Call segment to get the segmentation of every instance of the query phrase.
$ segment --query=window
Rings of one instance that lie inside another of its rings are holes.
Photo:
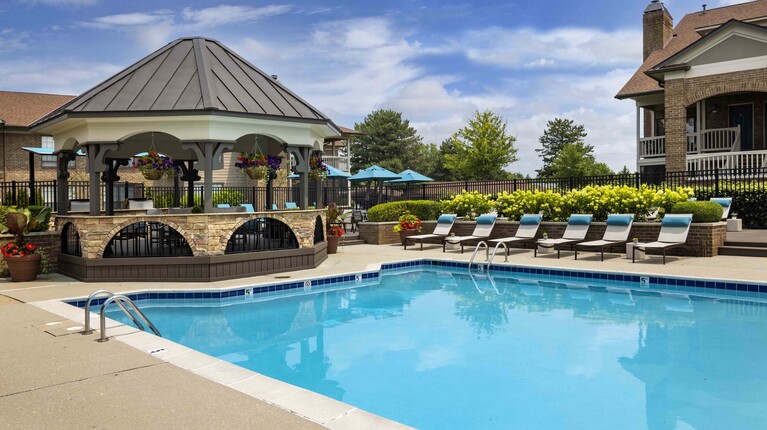
[[[42,167],[56,167],[57,163],[57,157],[53,155],[42,155]],[[50,149],[54,149],[54,139],[50,136],[42,136],[41,141],[41,147],[45,149],[45,148]]]
[[[41,166],[45,168],[55,168],[57,165],[57,156],[53,155],[41,155]],[[54,139],[50,136],[41,136],[41,148],[55,149],[54,143]],[[76,162],[73,160],[69,162],[68,167],[70,169],[75,168]]]

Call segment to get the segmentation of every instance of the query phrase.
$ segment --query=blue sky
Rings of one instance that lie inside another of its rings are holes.
[[[548,120],[565,116],[585,125],[598,158],[617,170],[625,164],[635,168],[634,109],[631,101],[615,101],[613,97],[641,62],[641,16],[649,0],[573,0],[501,1],[428,0],[412,1],[331,0],[234,2],[230,1],[0,0],[0,90],[78,94],[179,36],[200,35],[218,39],[268,73],[278,75],[283,83],[339,123],[351,127],[373,109],[390,108],[403,112],[427,142],[439,143],[458,129],[475,110],[491,109],[508,120],[508,129],[518,140],[520,160],[508,169],[531,174],[541,163],[534,150]],[[707,1],[709,8],[743,1],[721,0],[666,0],[675,22]]]

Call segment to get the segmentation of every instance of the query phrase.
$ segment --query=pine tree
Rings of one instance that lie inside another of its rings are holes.
[[[537,171],[539,177],[549,177],[554,176],[551,169],[551,165],[566,144],[570,144],[585,143],[585,139],[587,134],[583,125],[576,125],[573,120],[560,118],[556,118],[547,122],[547,128],[539,139],[542,148],[536,149],[543,161],[543,167]]]
[[[351,169],[355,172],[376,164],[395,172],[400,172],[404,169],[413,152],[418,145],[422,145],[422,139],[414,128],[410,126],[409,121],[402,118],[402,113],[391,110],[380,109],[368,114],[362,122],[355,124],[355,129],[365,134],[357,138],[351,143]]]

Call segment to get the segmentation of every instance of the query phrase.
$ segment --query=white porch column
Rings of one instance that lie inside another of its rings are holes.
[[[637,105],[636,110],[636,171],[639,172],[640,170],[639,161],[640,163],[641,145],[640,141],[641,137],[641,110],[642,108]]]
[[[695,135],[696,149],[698,154],[702,153],[701,152],[701,148],[703,144],[702,139],[701,129],[702,119],[701,121],[702,114],[701,110],[702,104],[699,100],[696,104],[696,114]]]

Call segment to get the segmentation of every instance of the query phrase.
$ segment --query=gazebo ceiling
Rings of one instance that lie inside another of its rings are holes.
[[[273,125],[280,134],[292,128],[283,139],[278,133],[263,132],[282,140],[295,139],[297,134],[306,136],[294,144],[307,145],[311,139],[323,139],[342,135],[340,129],[325,115],[282,85],[279,81],[259,69],[216,40],[196,37],[177,39],[33,123],[31,127],[36,132],[52,134],[57,141],[57,148],[61,148],[58,137],[78,140],[81,144],[87,141],[120,140],[120,128],[130,133],[141,131],[168,132],[183,140],[188,140],[190,136],[181,136],[163,128],[165,120],[188,122],[204,121],[208,130],[222,127],[212,123],[224,123],[230,129],[234,122],[251,129],[250,133],[260,133],[260,129]],[[197,139],[224,139],[235,140],[238,136],[217,136],[205,133]],[[90,126],[98,127],[98,133],[82,129]],[[130,122],[146,124],[150,129],[138,127]],[[113,129],[114,133],[103,134],[105,128]],[[70,136],[61,136],[65,130],[71,130]],[[145,123],[148,118],[152,118],[150,125]],[[222,120],[210,119],[211,115]]]

